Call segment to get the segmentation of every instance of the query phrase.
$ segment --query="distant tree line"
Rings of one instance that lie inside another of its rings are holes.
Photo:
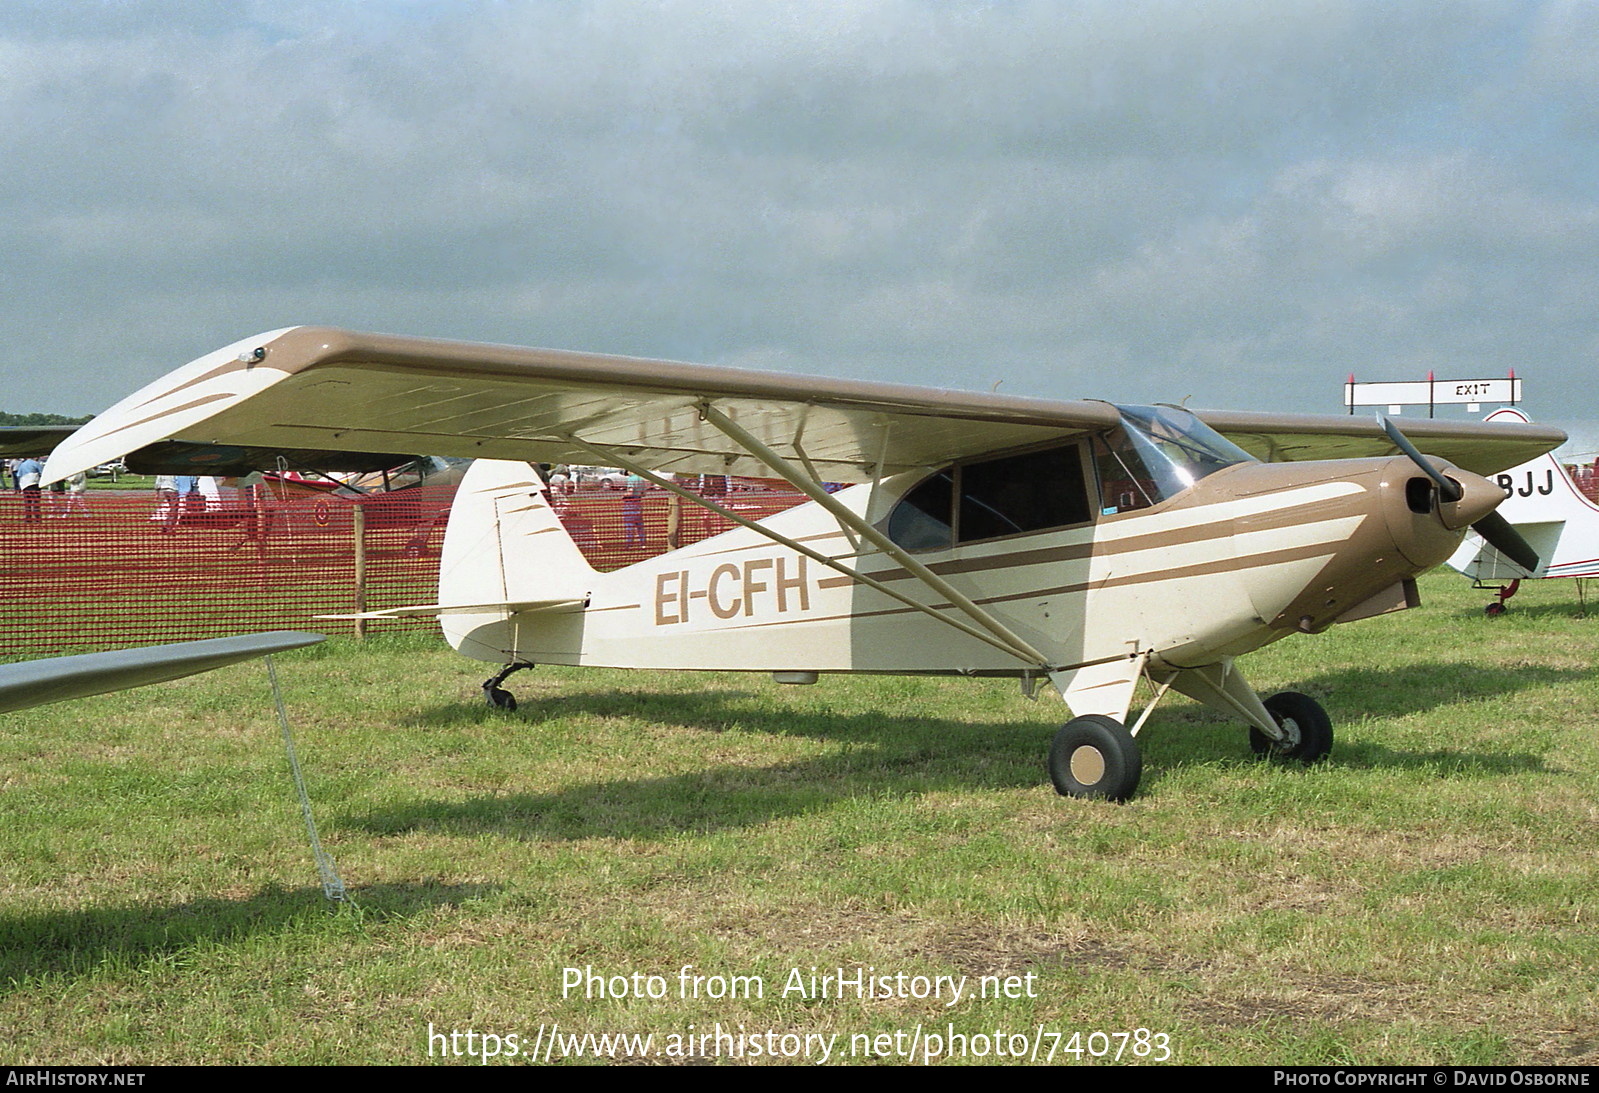
[[[0,411],[0,426],[80,425],[88,422],[93,415],[74,417],[43,413],[16,414]]]

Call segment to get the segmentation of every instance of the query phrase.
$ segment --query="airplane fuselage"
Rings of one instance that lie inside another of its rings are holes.
[[[1318,631],[1339,620],[1407,606],[1405,582],[1448,556],[1460,534],[1441,525],[1437,512],[1405,495],[1415,469],[1398,457],[1318,463],[1238,465],[1211,475],[1162,505],[1092,519],[1078,526],[917,552],[915,558],[1047,656],[1054,668],[1070,668],[1146,653],[1171,668],[1194,667],[1250,651],[1296,631]],[[456,541],[500,542],[510,581],[527,600],[569,596],[587,602],[582,610],[466,614],[445,617],[445,631],[459,651],[486,660],[650,668],[717,668],[757,671],[1020,674],[1028,668],[1014,657],[747,528],[740,528],[607,574],[541,560],[534,549],[554,519],[533,478],[523,476],[474,497],[468,480],[454,518],[481,529],[460,532]],[[916,593],[937,611],[951,610],[893,559],[871,550],[856,553],[837,521],[815,504],[804,504],[764,520],[769,530],[857,566],[863,576]],[[516,589],[450,587],[452,571],[481,577],[483,568],[446,550],[441,601],[471,602],[519,598]],[[539,526],[522,539],[488,527],[514,504]],[[841,503],[870,520],[871,486],[857,486],[836,495]],[[915,486],[917,475],[881,485],[881,510]]]

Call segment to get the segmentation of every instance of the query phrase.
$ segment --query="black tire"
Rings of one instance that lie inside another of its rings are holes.
[[[486,689],[485,696],[488,703],[491,707],[513,713],[517,708],[517,701],[511,692],[497,687]]]
[[[1320,761],[1330,752],[1333,744],[1333,732],[1329,717],[1319,703],[1303,693],[1289,691],[1276,694],[1264,700],[1265,707],[1288,735],[1283,741],[1273,741],[1252,726],[1249,735],[1251,748],[1258,756],[1297,761],[1308,764]]]
[[[1507,606],[1501,601],[1496,601],[1487,605],[1484,609],[1484,614],[1489,617],[1497,617],[1506,614],[1508,610]]]
[[[1141,755],[1136,741],[1120,722],[1109,716],[1092,714],[1072,719],[1058,730],[1050,746],[1048,764],[1051,780],[1061,796],[1122,801],[1134,794],[1141,776]]]

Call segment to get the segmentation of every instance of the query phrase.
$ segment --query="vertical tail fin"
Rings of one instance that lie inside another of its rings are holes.
[[[585,600],[598,576],[563,526],[544,493],[544,484],[531,464],[480,459],[471,465],[456,492],[444,540],[440,565],[439,598],[440,605],[516,604],[534,601]],[[442,626],[452,645],[471,656],[482,654],[461,644],[483,627],[505,620],[505,611],[489,611],[441,615]],[[486,634],[467,643],[478,645]],[[481,659],[499,659],[498,652]]]

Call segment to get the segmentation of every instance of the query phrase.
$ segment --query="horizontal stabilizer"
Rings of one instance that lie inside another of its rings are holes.
[[[406,606],[361,613],[320,615],[315,617],[330,620],[367,620],[427,617],[456,614],[469,614],[502,611],[512,614],[539,612],[581,611],[586,605],[585,599],[558,599],[447,605],[435,604]]]
[[[297,631],[276,631],[258,634],[171,644],[0,665],[0,713],[43,704],[168,681],[264,655],[315,644],[326,639],[322,634]]]

